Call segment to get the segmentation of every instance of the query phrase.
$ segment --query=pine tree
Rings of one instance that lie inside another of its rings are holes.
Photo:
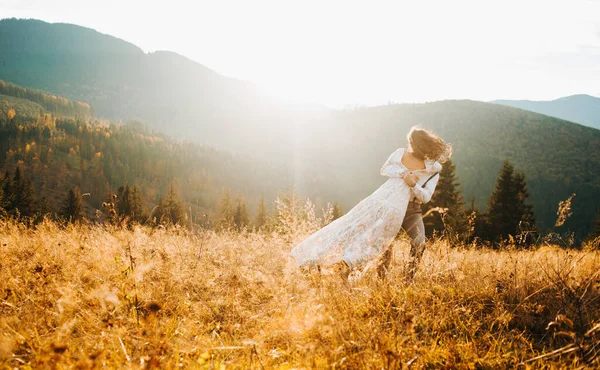
[[[142,201],[139,189],[135,185],[131,190],[131,205],[132,215],[133,219],[139,222],[144,222],[145,218]]]
[[[143,222],[144,220],[143,208],[140,193],[137,186],[131,187],[128,185],[120,187],[117,192],[117,208],[116,210],[122,218],[127,218],[132,221]]]
[[[267,216],[264,199],[264,196],[262,196],[258,206],[258,210],[257,215],[255,219],[255,223],[254,223],[257,230],[260,230],[265,228],[267,224]]]
[[[38,214],[42,217],[51,213],[51,207],[46,197],[42,197],[39,202],[38,207]]]
[[[233,218],[233,222],[237,230],[240,231],[249,224],[249,217],[245,201],[242,197],[237,200],[237,205],[234,214]]]
[[[515,190],[517,194],[518,200],[518,214],[521,215],[521,219],[527,219],[535,223],[533,208],[532,204],[526,204],[527,200],[530,196],[524,174],[520,172],[517,172],[514,177]]]
[[[74,222],[79,221],[84,219],[84,215],[82,197],[79,189],[80,188],[76,187],[69,190],[67,197],[64,202],[61,210],[60,215],[70,222]]]
[[[133,212],[132,211],[131,202],[132,204],[131,193],[129,185],[119,187],[117,191],[117,210],[118,214],[122,217],[127,217],[131,218]]]
[[[593,241],[600,237],[600,209],[597,209],[596,214],[596,218],[595,218],[592,230],[586,239],[589,241]],[[597,242],[596,247],[600,248],[600,240],[598,241]]]
[[[219,227],[226,229],[230,227],[234,224],[234,212],[232,203],[231,198],[231,193],[230,189],[226,189],[224,194],[220,201],[219,220]]]
[[[19,215],[29,217],[35,215],[35,202],[33,186],[31,182],[23,178],[20,168],[17,167],[10,186],[12,203],[10,208],[18,212]]]
[[[186,221],[187,217],[182,204],[175,192],[173,185],[171,185],[167,194],[165,198],[160,200],[157,214],[160,221],[173,224],[181,224]]]
[[[524,174],[520,172],[517,172],[514,177],[514,181],[515,191],[517,195],[517,217],[519,217],[519,221],[516,235],[520,237],[517,241],[523,244],[532,244],[537,234],[536,222],[533,210],[533,206],[526,202],[530,196]]]
[[[8,205],[8,201],[7,190],[7,186],[10,182],[10,178],[8,174],[8,172],[3,179],[0,180],[0,209],[4,210],[6,209]]]
[[[487,216],[489,233],[488,237],[492,239],[506,239],[509,235],[516,236],[519,231],[519,227],[522,221],[529,222],[534,225],[535,223],[533,216],[532,206],[526,203],[529,196],[524,175],[520,173],[514,174],[514,168],[510,162],[506,160],[500,172],[495,189],[490,198]]]
[[[462,234],[465,230],[466,225],[464,207],[464,201],[461,193],[459,189],[460,183],[455,173],[456,167],[452,161],[448,160],[444,165],[439,175],[439,179],[431,201],[425,205],[425,210],[437,208],[441,212],[432,212],[432,216],[427,220],[427,228],[431,230],[443,231],[448,227],[449,229]]]
[[[3,198],[2,207],[6,209],[8,211],[12,205],[12,196],[11,179],[9,171],[6,171],[4,176],[2,180],[2,186]]]
[[[339,202],[335,202],[333,205],[332,216],[332,221],[337,219],[341,217],[343,214],[343,212],[341,206],[337,203]]]

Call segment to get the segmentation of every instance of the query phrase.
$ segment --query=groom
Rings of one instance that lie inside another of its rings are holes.
[[[412,279],[416,273],[425,249],[425,231],[421,206],[422,203],[416,191],[411,191],[413,195],[408,205],[404,220],[401,228],[407,233],[411,241],[410,258],[408,268],[408,278]],[[381,255],[377,264],[377,273],[379,277],[383,279],[388,272],[392,257],[392,242]],[[430,182],[434,177],[438,176],[438,173],[434,174],[421,185],[417,184],[416,175],[411,173],[405,177],[405,181],[411,190],[418,186],[422,188],[427,188],[428,183],[432,187],[431,191],[433,194],[437,181]]]

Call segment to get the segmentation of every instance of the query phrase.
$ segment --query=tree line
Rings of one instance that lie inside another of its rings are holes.
[[[289,192],[280,192],[275,201],[274,213],[268,213],[264,197],[260,198],[254,218],[250,216],[245,198],[241,195],[233,196],[230,188],[226,189],[219,201],[218,212],[213,218],[205,214],[193,221],[172,185],[151,211],[145,208],[140,189],[136,186],[124,185],[119,187],[116,193],[107,193],[101,209],[96,209],[93,218],[85,210],[92,207],[83,200],[89,193],[82,194],[78,187],[71,188],[57,209],[52,209],[46,197],[36,198],[33,183],[25,178],[19,166],[12,173],[8,170],[0,180],[0,206],[5,216],[36,221],[48,217],[65,222],[104,222],[121,225],[140,224],[191,225],[208,229],[242,232],[246,230],[265,231],[276,231],[284,234],[296,231],[301,227],[313,231],[342,216],[342,208],[336,203],[327,205],[322,211],[322,217],[317,216],[314,204],[308,200],[303,203],[293,187]],[[450,160],[444,165],[432,200],[424,206],[427,234],[443,237],[454,243],[466,244],[481,240],[496,246],[507,241],[511,244],[528,245],[535,243],[538,236],[532,204],[528,202],[529,194],[524,174],[515,170],[513,165],[507,159],[498,175],[496,186],[488,201],[488,210],[482,213],[474,205],[474,201],[467,207],[459,188],[460,183],[455,173],[455,166]],[[556,226],[561,226],[569,215],[571,198],[560,204]],[[600,212],[589,237],[589,240],[600,237]]]
[[[8,170],[0,180],[0,208],[5,216],[23,220],[38,221],[48,217],[55,220],[73,223],[82,221],[103,222],[122,224],[138,223],[167,224],[183,224],[187,219],[187,215],[184,210],[184,206],[172,186],[165,196],[160,198],[157,206],[149,214],[143,205],[139,187],[126,185],[119,187],[117,193],[107,193],[101,209],[97,209],[93,212],[86,212],[92,206],[84,201],[84,197],[91,195],[87,193],[82,194],[79,187],[75,186],[69,190],[57,209],[53,209],[46,197],[36,197],[33,183],[24,177],[20,167],[17,167],[13,174]]]
[[[425,205],[425,222],[428,233],[442,235],[447,238],[458,242],[467,243],[477,240],[495,244],[506,242],[513,244],[529,245],[536,242],[540,236],[540,232],[537,226],[528,188],[524,173],[515,171],[514,166],[509,160],[505,160],[497,178],[495,187],[487,203],[487,211],[481,212],[475,205],[474,199],[467,205],[459,188],[460,182],[455,172],[456,168],[450,159],[442,168],[436,190],[430,202]],[[571,201],[576,194],[572,196],[558,205],[557,218],[553,231],[563,225],[570,214]],[[588,241],[600,236],[600,209],[592,231],[587,237]]]
[[[39,104],[49,112],[54,114],[68,116],[82,116],[87,117],[91,116],[91,108],[89,104],[77,101],[70,100],[63,97],[58,96],[39,90],[21,87],[5,81],[0,80],[0,94],[28,100]]]

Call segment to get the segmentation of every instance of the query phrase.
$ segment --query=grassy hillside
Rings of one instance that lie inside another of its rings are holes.
[[[588,95],[574,95],[550,101],[509,100],[498,100],[491,102],[494,103],[519,108],[567,120],[598,129],[600,129],[600,98]]]
[[[137,228],[131,231],[101,227],[75,226],[61,227],[47,222],[34,229],[2,220],[0,234],[0,367],[67,368],[119,367],[212,369],[217,368],[289,369],[294,368],[431,368],[482,369],[515,368],[524,362],[535,368],[596,368],[600,365],[599,286],[600,256],[597,251],[568,251],[548,246],[532,251],[469,249],[452,248],[441,241],[428,247],[421,268],[412,282],[406,280],[403,270],[408,257],[408,241],[398,240],[389,281],[381,283],[369,272],[344,282],[336,276],[317,275],[304,276],[288,264],[287,255],[292,246],[306,236],[307,229],[288,235],[189,233],[179,229],[172,230]]]
[[[30,101],[30,100],[18,98],[6,95],[0,94],[0,117],[8,117],[8,110],[13,109],[17,115],[24,117],[36,117],[40,114],[44,114],[46,111],[40,104]]]

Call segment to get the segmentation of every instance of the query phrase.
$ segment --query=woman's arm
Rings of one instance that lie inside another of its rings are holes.
[[[402,177],[405,170],[405,168],[397,163],[401,158],[402,153],[403,149],[401,148],[391,154],[380,170],[381,176],[396,177]],[[396,157],[400,156],[400,158]]]
[[[439,172],[434,177],[430,179],[423,188],[418,182],[415,186],[411,188],[411,192],[412,196],[419,200],[422,203],[428,203],[431,199],[437,185],[439,178]]]

